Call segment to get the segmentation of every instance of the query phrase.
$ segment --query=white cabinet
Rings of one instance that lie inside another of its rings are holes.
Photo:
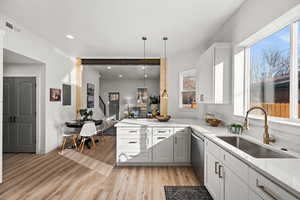
[[[248,196],[249,190],[248,186],[245,182],[241,181],[243,180],[232,171],[227,167],[225,165],[224,170],[224,193],[224,200],[239,200],[244,199]]]
[[[158,163],[169,163],[173,162],[173,128],[153,128],[153,146],[152,144],[153,152],[153,162]]]
[[[215,43],[204,53],[201,56],[197,65],[197,73],[198,89],[197,87],[198,93],[198,102],[203,103],[221,104],[225,104],[230,102],[230,97],[231,75],[231,58],[232,52],[230,43]]]
[[[205,170],[206,168],[205,177],[205,185],[210,194],[214,200],[221,200],[221,191],[222,181],[219,176],[219,172],[218,170],[220,163],[210,152],[206,152],[206,158],[205,156],[206,164]]]
[[[254,170],[250,168],[243,162],[229,153],[224,150],[214,143],[208,140],[205,140],[205,185],[214,200],[239,200],[243,199],[247,200],[265,200],[284,199],[295,200],[298,199],[273,182]]]
[[[118,128],[117,131],[118,131],[117,140],[117,158],[116,158],[118,163],[139,163],[150,162],[152,158],[152,150],[151,145],[152,141],[152,129],[150,128]]]
[[[179,163],[186,163],[190,162],[190,158],[191,152],[190,154],[191,146],[190,148],[191,139],[191,135],[190,131],[186,128],[187,129],[176,129],[175,127],[174,132],[174,137],[173,135],[174,141],[174,162]]]
[[[191,133],[188,127],[179,128],[173,127],[148,127],[146,126],[141,128],[137,127],[118,127],[117,132],[117,156],[116,154],[117,165],[151,165],[166,165],[164,164],[173,165],[190,165],[191,137]]]

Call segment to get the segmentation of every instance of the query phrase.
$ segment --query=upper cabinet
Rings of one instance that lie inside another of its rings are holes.
[[[198,103],[222,104],[226,104],[230,103],[230,99],[231,79],[231,55],[232,51],[230,43],[215,43],[207,50],[202,54],[197,65],[198,97]]]

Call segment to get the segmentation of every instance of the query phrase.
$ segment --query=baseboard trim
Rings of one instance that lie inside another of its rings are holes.
[[[151,167],[160,166],[191,166],[191,163],[116,163],[116,166],[120,167],[125,166],[147,166]]]

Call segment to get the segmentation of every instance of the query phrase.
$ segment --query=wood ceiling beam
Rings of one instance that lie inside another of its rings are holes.
[[[160,65],[160,60],[159,58],[155,59],[156,58],[150,59],[100,59],[83,58],[81,61],[82,65],[145,65]]]

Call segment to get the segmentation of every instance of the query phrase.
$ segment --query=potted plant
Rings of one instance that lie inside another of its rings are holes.
[[[160,102],[159,96],[150,96],[149,99],[149,103],[151,108],[152,116],[156,117],[155,116],[157,115],[158,107],[158,106]]]
[[[91,120],[93,115],[93,111],[91,110],[86,109],[82,109],[80,110],[80,114],[81,116],[83,121]]]

